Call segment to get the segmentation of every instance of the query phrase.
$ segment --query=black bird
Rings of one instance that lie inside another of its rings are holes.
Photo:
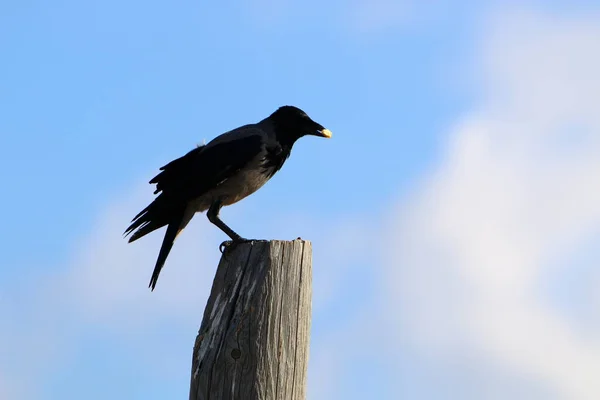
[[[230,237],[229,246],[247,241],[225,224],[219,217],[220,208],[237,202],[259,189],[279,170],[290,155],[293,144],[300,138],[306,135],[311,135],[330,138],[332,132],[313,120],[302,110],[293,106],[283,106],[258,123],[245,125],[220,135],[208,143],[197,147],[160,168],[161,172],[150,180],[149,184],[156,184],[155,194],[161,193],[149,205],[133,218],[131,225],[125,230],[125,236],[132,234],[128,242],[132,242],[161,227],[168,225],[149,285],[154,290],[158,277],[176,238],[197,212],[207,211],[208,219]]]

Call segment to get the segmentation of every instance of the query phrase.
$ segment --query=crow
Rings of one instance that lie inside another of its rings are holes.
[[[222,134],[206,144],[197,147],[160,168],[160,172],[148,182],[155,185],[157,197],[132,219],[130,226],[124,232],[125,237],[131,234],[128,243],[132,242],[164,226],[167,228],[148,287],[153,291],[156,285],[160,272],[177,237],[196,213],[205,211],[210,222],[223,231],[232,240],[223,242],[220,251],[249,240],[242,237],[225,224],[219,217],[219,212],[222,207],[236,203],[261,188],[283,165],[289,156],[295,141],[307,134],[327,138],[331,137],[331,131],[314,121],[302,110],[294,106],[285,105],[279,108],[266,118],[257,123],[245,125]]]

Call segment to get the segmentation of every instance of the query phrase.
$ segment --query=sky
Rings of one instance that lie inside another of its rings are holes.
[[[396,0],[296,1],[253,0],[211,4],[183,0],[171,1],[32,1],[0,3],[0,167],[2,222],[0,226],[0,399],[174,399],[188,396],[192,348],[219,259],[218,245],[225,235],[198,214],[177,240],[154,293],[147,288],[163,230],[128,245],[121,235],[133,216],[154,197],[148,182],[164,164],[228,129],[263,119],[282,104],[295,104],[333,132],[333,139],[300,139],[282,170],[260,191],[221,212],[222,218],[243,236],[268,239],[309,239],[313,247],[313,308],[307,399],[465,399],[589,400],[600,398],[600,205],[600,4],[594,1],[458,1],[424,2]]]

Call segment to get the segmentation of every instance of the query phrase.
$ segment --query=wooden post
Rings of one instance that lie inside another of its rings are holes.
[[[257,241],[241,244],[225,254],[220,260],[193,352],[190,392],[189,400],[259,400],[304,400],[306,395],[306,382],[311,314],[312,276],[312,250],[310,242],[298,239],[293,241]]]

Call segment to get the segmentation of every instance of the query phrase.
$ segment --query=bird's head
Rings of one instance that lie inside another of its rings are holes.
[[[269,118],[273,122],[278,140],[292,144],[298,139],[303,136],[310,135],[327,138],[331,138],[332,134],[329,130],[311,119],[305,112],[298,108],[293,106],[282,106],[273,113]]]

